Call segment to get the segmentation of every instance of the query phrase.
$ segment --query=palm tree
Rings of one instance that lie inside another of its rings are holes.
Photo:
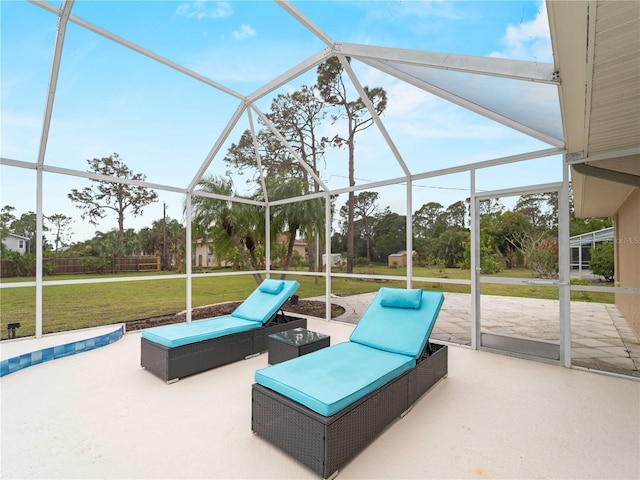
[[[275,206],[272,210],[272,218],[271,225],[274,238],[281,232],[287,233],[287,247],[284,261],[283,270],[288,271],[290,267],[293,254],[294,242],[299,232],[315,234],[317,232],[322,233],[324,229],[324,203],[322,199],[314,199]],[[307,184],[302,180],[295,178],[284,179],[271,177],[267,183],[267,189],[270,201],[299,197],[305,193]],[[287,276],[283,274],[283,279]]]
[[[260,207],[254,205],[194,195],[192,200],[193,216],[193,233],[202,235],[208,232],[208,237],[212,239],[214,251],[218,258],[231,258],[237,253],[248,270],[258,270],[262,263],[260,256],[261,248],[264,243],[264,210]],[[234,193],[232,180],[212,175],[208,175],[198,183],[199,191],[232,197]],[[259,285],[263,278],[258,274],[253,274],[254,278]]]

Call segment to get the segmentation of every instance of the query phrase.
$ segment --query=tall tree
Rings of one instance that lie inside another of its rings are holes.
[[[443,215],[444,209],[440,203],[436,202],[429,202],[421,206],[414,214],[413,218],[414,234],[417,238],[428,239],[439,236],[446,228],[446,220]]]
[[[389,255],[400,251],[406,249],[406,216],[391,211],[387,206],[385,209],[375,214],[375,222],[373,226],[372,238],[374,239],[373,254],[374,259],[378,261],[386,261]]]
[[[540,193],[538,194],[532,194],[522,195],[518,200],[514,208],[514,212],[521,212],[527,216],[534,230],[539,233],[547,231],[551,234],[557,232],[557,194],[553,193]]]
[[[449,228],[460,229],[465,229],[467,225],[467,207],[464,201],[458,201],[448,206],[445,212],[448,226]]]
[[[332,140],[333,145],[339,147],[347,147],[348,155],[349,187],[355,186],[355,137],[357,133],[370,127],[374,121],[363,99],[359,96],[353,100],[349,100],[347,88],[342,76],[343,72],[343,65],[338,57],[332,57],[319,65],[317,71],[317,82],[320,94],[326,103],[335,107],[339,113],[331,116],[334,123],[340,119],[347,121],[347,132],[345,136],[336,135]],[[354,227],[355,205],[355,197],[354,192],[350,191],[348,197],[347,227],[348,231],[347,240],[347,273],[353,273],[354,242],[355,236]],[[375,112],[378,116],[386,109],[387,103],[386,91],[380,87],[370,88],[366,86],[362,88],[373,106]]]
[[[55,214],[44,218],[51,224],[54,240],[54,247],[56,252],[69,241],[70,237],[68,230],[73,222],[73,218],[67,216],[62,214]]]
[[[265,178],[295,178],[301,180],[300,196],[312,191],[319,192],[319,186],[308,170],[309,168],[317,177],[319,162],[323,161],[326,138],[322,137],[318,132],[326,113],[324,104],[315,86],[310,87],[303,85],[300,90],[290,93],[278,95],[272,102],[270,111],[266,116],[291,147],[303,163],[300,163],[293,153],[266,127],[261,129],[256,135],[257,145]],[[255,173],[246,183],[257,183],[259,179],[256,167],[256,153],[252,133],[248,130],[242,134],[238,144],[232,144],[224,160],[230,166],[238,173],[243,174],[250,166]],[[314,222],[308,222],[298,227],[307,240],[309,255],[309,270],[314,272],[317,268],[315,240],[324,236],[324,231],[314,230]],[[278,181],[272,185],[280,185]]]
[[[300,90],[290,93],[278,95],[271,104],[271,110],[267,117],[283,136],[314,174],[318,176],[318,163],[324,160],[324,155],[327,139],[318,132],[326,115],[326,106],[319,93],[316,85],[310,87],[303,84]],[[304,223],[299,226],[307,241],[309,264],[309,271],[316,271],[320,263],[316,257],[316,240],[324,237],[324,230],[316,230],[317,225],[324,225],[324,221],[318,222],[312,217],[304,215]],[[302,194],[319,191],[319,185],[303,166],[295,162],[297,169],[295,176],[303,181],[302,186]],[[319,203],[312,202],[307,209],[315,210]],[[286,151],[274,156],[279,157],[292,156]],[[275,142],[280,149],[285,150],[281,142]],[[324,212],[316,212],[323,216]]]
[[[165,259],[165,268],[167,267],[174,266],[178,271],[183,271],[183,260],[186,254],[186,229],[178,220],[167,217],[165,220],[164,228],[166,231],[166,236],[163,232],[163,242],[166,242],[166,247],[168,259]]]
[[[124,220],[126,211],[130,211],[133,216],[142,215],[144,207],[156,201],[158,197],[156,192],[148,188],[114,181],[96,180],[92,179],[93,185],[80,190],[74,189],[68,194],[68,198],[78,204],[77,208],[83,211],[81,218],[88,220],[90,224],[97,225],[106,215],[106,210],[111,210],[116,213],[118,220],[118,231],[120,235],[119,249],[122,250],[122,242],[124,235]],[[119,154],[115,153],[108,157],[98,158],[86,160],[90,167],[90,172],[122,179],[144,181],[147,177],[141,173],[134,173],[121,160]]]
[[[365,254],[368,261],[372,261],[371,239],[372,241],[372,229],[374,222],[376,213],[378,209],[377,203],[379,196],[378,192],[368,191],[364,191],[354,196],[354,222],[360,222],[362,227],[362,232],[365,244]],[[340,209],[340,215],[348,220],[348,202]]]

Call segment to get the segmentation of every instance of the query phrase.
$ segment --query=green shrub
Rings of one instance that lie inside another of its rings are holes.
[[[589,265],[590,270],[596,275],[604,277],[607,282],[612,282],[614,279],[614,246],[612,242],[604,242],[599,244],[591,250],[591,259]]]
[[[13,268],[14,276],[20,277],[35,276],[35,255],[28,253],[22,254],[18,252],[8,250],[2,251],[2,260],[13,262]]]
[[[537,278],[557,278],[558,274],[558,244],[554,241],[550,241],[546,239],[540,240],[533,240],[522,249],[526,261],[529,268],[533,271]]]

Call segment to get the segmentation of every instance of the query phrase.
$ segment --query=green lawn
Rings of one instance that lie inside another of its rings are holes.
[[[178,312],[185,309],[186,281],[183,277],[159,280],[100,283],[69,285],[51,285],[43,287],[43,332],[48,333],[117,323]],[[243,275],[194,278],[192,282],[192,303],[194,307],[222,302],[242,300],[256,288],[254,277]],[[7,338],[7,323],[20,322],[21,326],[17,332],[19,336],[35,335],[35,287],[17,288],[6,288],[1,290],[0,323],[2,338]],[[375,265],[355,268],[354,273],[364,276],[356,279],[332,277],[332,293],[342,296],[377,291],[382,285],[404,287],[405,281],[385,280],[362,278],[367,275],[400,276],[406,275],[406,269]],[[470,285],[445,283],[447,279],[456,280],[470,280],[470,270],[450,269],[441,272],[434,269],[414,268],[414,276],[433,279],[425,282],[415,282],[413,287],[447,292],[470,293]],[[516,286],[484,283],[480,286],[482,294],[552,299],[558,299],[557,288],[531,285]],[[301,298],[325,295],[325,279],[296,275],[292,271],[288,278],[298,280],[301,286],[298,292]],[[572,300],[602,303],[613,303],[613,294],[572,291]],[[74,276],[45,277],[45,281],[56,280],[109,278],[113,276],[80,275]],[[499,277],[533,278],[528,270],[500,272]],[[34,278],[11,278],[2,282],[34,281]],[[150,276],[149,273],[129,276]]]

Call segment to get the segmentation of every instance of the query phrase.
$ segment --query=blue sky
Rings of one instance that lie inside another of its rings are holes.
[[[186,188],[239,104],[239,100],[136,53],[69,22],[44,163],[85,171],[88,159],[117,153],[134,172],[144,172],[149,182]],[[246,96],[325,47],[321,42],[273,2],[91,1],[77,0],[71,13]],[[292,4],[335,41],[552,63],[545,5],[539,1],[369,1],[365,2],[307,1]],[[451,104],[355,61],[353,67],[363,85],[384,87],[390,101],[382,119],[409,168],[417,173],[546,148],[545,144]],[[27,2],[1,0],[1,50],[0,156],[33,163],[37,160],[57,16]],[[45,173],[44,215],[59,213],[75,217],[73,241],[90,239],[96,230],[107,231],[118,226],[112,215],[97,227],[84,223],[66,193],[90,185],[88,180]],[[402,175],[380,132],[374,126],[357,137],[356,174],[359,184]],[[479,189],[489,190],[562,180],[559,162],[553,158],[518,167],[502,167],[478,173]],[[0,169],[0,204],[16,206],[18,215],[35,209],[35,172],[2,165]],[[469,196],[469,175],[461,174],[418,182],[413,201],[414,210],[431,200],[446,205]],[[159,191],[161,201],[146,208],[144,217],[126,218],[125,227],[139,229],[162,217],[163,202],[172,218],[182,219],[182,195]],[[332,189],[347,186],[346,150],[329,150],[321,177]],[[397,186],[380,188],[380,205],[404,214],[405,188]],[[208,171],[223,175],[227,169],[221,158],[249,125],[246,115],[241,118]],[[258,108],[267,113],[274,94],[293,91],[316,80],[314,69],[258,102]],[[335,134],[339,126],[326,125],[326,135]],[[237,191],[247,190],[242,178],[236,180]]]

